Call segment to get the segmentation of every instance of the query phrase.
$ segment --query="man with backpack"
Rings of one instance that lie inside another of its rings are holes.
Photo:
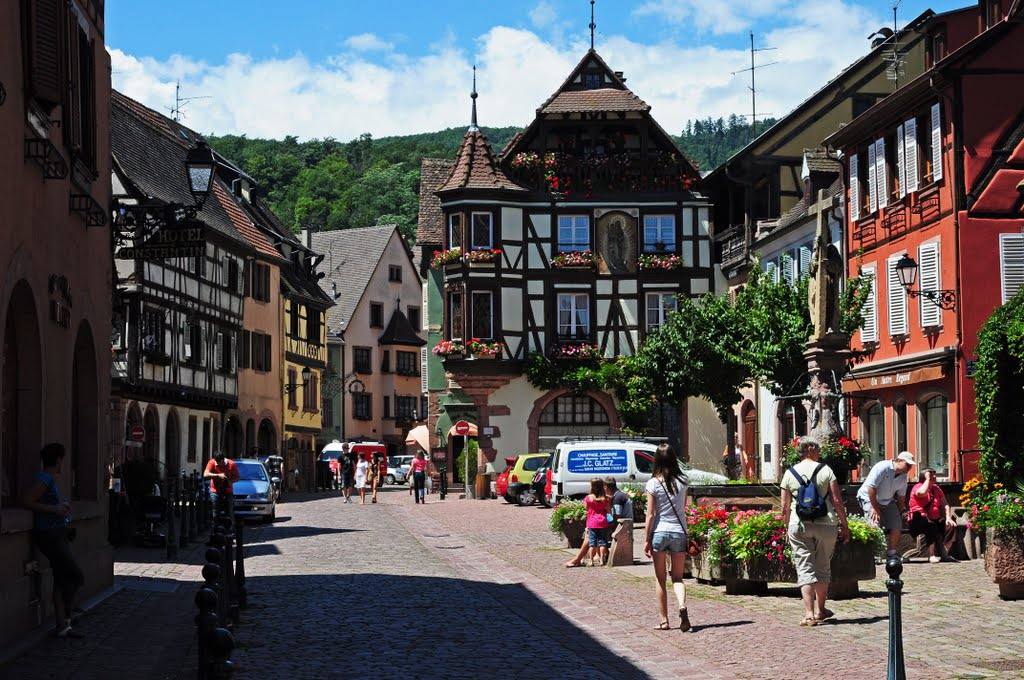
[[[781,482],[783,519],[788,517],[788,535],[805,609],[805,616],[800,626],[815,626],[834,615],[825,605],[831,578],[831,561],[837,540],[848,542],[850,534],[840,488],[832,469],[820,461],[820,443],[812,437],[800,437],[798,447],[802,459],[786,471]]]

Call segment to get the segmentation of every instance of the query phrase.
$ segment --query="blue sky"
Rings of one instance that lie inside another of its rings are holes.
[[[332,136],[347,140],[365,130],[377,135],[426,131],[459,124],[465,119],[465,91],[472,62],[481,65],[481,114],[488,124],[526,124],[535,108],[559,83],[587,47],[588,0],[505,0],[501,2],[366,0],[175,0],[107,0],[107,42],[112,54],[115,86],[154,107],[166,109],[173,100],[174,81],[182,81],[185,94],[211,96],[188,105],[186,122],[204,132],[243,132],[255,136]],[[867,34],[891,18],[891,0],[747,0],[743,2],[696,0],[597,0],[597,48],[617,69],[626,70],[632,87],[654,107],[654,113],[669,130],[677,131],[687,118],[747,111],[745,83],[730,72],[744,66],[749,29],[757,34],[759,44],[778,48],[766,56],[783,62],[763,72],[765,109],[777,114],[788,110],[868,48]],[[901,24],[928,8],[943,11],[968,4],[970,0],[902,0],[899,12]]]

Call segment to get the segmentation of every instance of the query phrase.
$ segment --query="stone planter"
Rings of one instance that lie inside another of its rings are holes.
[[[562,526],[562,532],[566,539],[569,548],[578,549],[582,546],[584,538],[585,528],[585,520],[566,520]]]
[[[796,583],[797,577],[792,561],[786,560],[780,562],[763,559],[742,561],[734,564],[722,564],[712,565],[707,558],[705,550],[693,557],[694,574],[699,581],[705,581],[715,585],[725,584],[727,595],[767,595],[768,583]],[[846,544],[838,544],[831,563],[832,573],[829,596],[834,599],[848,599],[859,595],[859,581],[875,579],[874,550],[872,546],[853,542]]]
[[[1016,530],[990,529],[986,531],[985,570],[999,587],[999,595],[1002,599],[1013,600],[1024,599],[1024,528]]]

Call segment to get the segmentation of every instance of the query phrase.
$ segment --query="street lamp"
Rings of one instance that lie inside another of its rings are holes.
[[[295,391],[300,387],[303,387],[310,381],[312,374],[311,370],[308,366],[303,368],[301,372],[302,382],[300,383],[287,383],[284,387],[284,391],[289,394]]]
[[[211,190],[216,162],[212,150],[205,142],[199,141],[187,153],[185,163],[189,186],[196,206],[201,208],[209,194]]]
[[[905,289],[908,296],[912,297],[923,297],[942,309],[953,310],[956,306],[956,291],[951,289],[939,290],[914,290],[918,275],[918,263],[908,254],[904,254],[896,264],[896,272],[899,283]]]

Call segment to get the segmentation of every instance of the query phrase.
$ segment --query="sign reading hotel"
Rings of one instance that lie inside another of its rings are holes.
[[[117,253],[117,259],[127,259],[156,260],[187,257],[204,257],[206,245],[204,227],[191,225],[191,226],[164,226],[141,245],[119,249]]]
[[[624,473],[628,471],[627,456],[627,451],[623,449],[597,449],[593,450],[570,450],[567,459],[567,468],[570,473],[585,474],[591,475]]]

